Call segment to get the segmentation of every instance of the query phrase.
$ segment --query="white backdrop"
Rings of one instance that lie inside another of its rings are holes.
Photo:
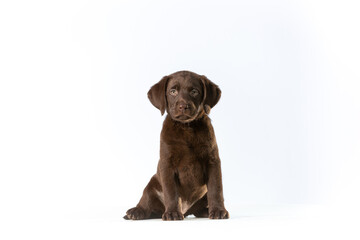
[[[180,70],[188,70],[203,74],[221,87],[223,97],[211,113],[222,160],[225,202],[230,206],[241,204],[329,204],[342,211],[354,212],[359,201],[360,119],[360,62],[359,5],[354,1],[225,1],[6,1],[0,3],[0,159],[1,215],[6,217],[5,225],[11,230],[14,222],[27,222],[35,217],[67,216],[77,213],[91,214],[89,209],[113,209],[115,219],[137,203],[147,182],[155,172],[159,154],[159,138],[163,117],[149,102],[146,95],[148,89],[165,75]]]

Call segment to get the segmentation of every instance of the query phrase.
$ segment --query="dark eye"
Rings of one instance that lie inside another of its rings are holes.
[[[178,92],[176,89],[170,89],[170,95],[175,96],[179,93]]]
[[[194,97],[196,97],[199,93],[199,91],[195,89],[193,89],[192,91],[191,89],[190,95]]]

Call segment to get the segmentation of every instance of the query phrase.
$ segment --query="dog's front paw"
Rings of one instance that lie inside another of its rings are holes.
[[[209,218],[212,219],[227,219],[229,218],[229,214],[227,210],[224,208],[217,208],[213,209],[210,209],[209,212]]]
[[[166,211],[162,216],[162,220],[182,220],[184,219],[184,215],[181,212],[177,211]]]
[[[133,207],[135,208],[132,208],[127,211],[125,217],[124,215],[124,219],[128,220],[132,219],[130,220],[138,220],[145,219],[145,215],[146,215],[144,210],[143,209],[138,207]]]

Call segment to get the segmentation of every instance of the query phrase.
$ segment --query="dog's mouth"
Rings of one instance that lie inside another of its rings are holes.
[[[195,108],[189,107],[191,108],[183,109],[172,109],[170,110],[170,114],[173,120],[183,123],[188,123],[196,119],[198,115],[198,110],[197,112]]]

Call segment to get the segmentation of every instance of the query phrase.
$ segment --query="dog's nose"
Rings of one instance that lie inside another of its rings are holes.
[[[189,105],[185,103],[181,103],[178,105],[178,109],[181,111],[185,110],[189,108]]]

